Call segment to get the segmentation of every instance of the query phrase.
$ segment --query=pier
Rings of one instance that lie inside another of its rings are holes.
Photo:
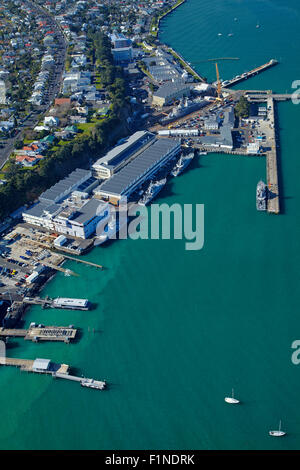
[[[28,329],[14,329],[0,328],[0,337],[22,337],[26,340],[29,340],[34,342],[45,341],[59,341],[67,343],[75,339],[77,333],[76,329],[69,327],[45,326],[33,326]]]
[[[44,308],[57,308],[75,310],[89,310],[90,302],[86,299],[62,298],[59,297],[54,299],[47,297],[44,299],[37,297],[24,297],[23,302],[26,304],[36,305],[40,305]]]
[[[48,359],[40,359],[30,360],[26,359],[10,358],[4,356],[0,356],[0,365],[6,366],[10,366],[19,367],[23,371],[35,373],[45,374],[52,375],[53,378],[58,378],[78,382],[84,387],[101,390],[105,389],[107,385],[105,381],[101,381],[89,378],[81,377],[74,376],[69,374],[70,365],[64,364],[57,364],[52,362]]]
[[[91,266],[95,267],[102,270],[103,268],[103,266],[92,262],[80,259],[74,258],[70,256],[63,254],[64,258],[77,262],[85,264]]]
[[[290,100],[294,97],[293,96],[292,94],[275,94],[266,92],[262,93],[255,93],[247,91],[246,94],[249,101],[253,102],[257,102],[266,101],[269,97],[273,99],[275,101],[285,101]]]
[[[230,80],[223,82],[222,87],[223,88],[228,88],[237,84],[270,68],[278,64],[278,60],[272,59],[270,61],[254,69],[244,73],[239,76],[237,76]]]
[[[275,123],[274,100],[271,96],[267,99],[268,111],[270,118],[271,126],[273,129],[273,135],[271,141],[271,149],[267,151],[266,158],[267,180],[268,191],[269,193],[267,207],[267,212],[277,214],[280,212],[279,201],[278,170],[277,163],[277,155],[276,136]]]

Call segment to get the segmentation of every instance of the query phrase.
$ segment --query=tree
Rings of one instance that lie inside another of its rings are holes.
[[[248,118],[250,113],[250,104],[247,99],[243,96],[242,95],[239,101],[235,107],[235,115],[238,117],[244,118]]]

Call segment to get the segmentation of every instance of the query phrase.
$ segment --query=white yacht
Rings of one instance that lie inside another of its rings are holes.
[[[281,421],[280,419],[279,425],[279,429],[277,430],[273,430],[269,431],[269,435],[273,437],[281,437],[287,434],[285,433],[287,432],[282,431],[281,428]]]
[[[232,389],[232,396],[230,397],[225,397],[225,402],[232,404],[239,404],[240,402],[239,400],[234,398],[234,389]]]

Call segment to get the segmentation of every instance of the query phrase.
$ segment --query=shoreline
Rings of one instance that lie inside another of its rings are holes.
[[[160,21],[175,10],[180,6],[186,2],[186,0],[179,0],[171,9],[166,12],[161,14],[157,19],[154,25],[152,25],[152,23],[153,19],[150,24],[150,29],[149,33],[158,39],[158,37],[160,29]],[[155,26],[155,31],[152,31],[152,30]]]

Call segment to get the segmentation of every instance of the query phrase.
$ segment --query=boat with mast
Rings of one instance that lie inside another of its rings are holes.
[[[234,389],[232,389],[232,396],[230,397],[225,397],[224,401],[230,404],[238,404],[241,402],[238,399],[234,398]]]
[[[281,428],[281,419],[279,422],[279,429],[277,430],[273,430],[269,431],[269,435],[273,437],[281,437],[287,434],[285,433],[287,432],[282,431]]]

